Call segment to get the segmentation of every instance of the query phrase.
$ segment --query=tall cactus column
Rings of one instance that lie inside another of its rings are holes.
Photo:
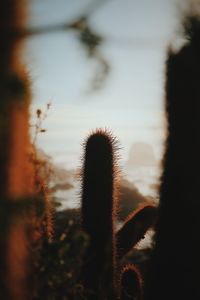
[[[200,19],[193,17],[186,19],[185,26],[185,32],[189,42],[177,53],[170,53],[167,61],[166,88],[166,110],[168,122],[168,134],[160,194],[159,220],[156,230],[155,246],[145,299],[150,300],[155,300],[200,299],[199,275],[200,265],[200,210],[199,183],[200,179],[199,175],[200,167],[200,132],[199,134],[200,116]]]
[[[83,172],[82,193],[82,227],[89,236],[90,240],[90,246],[88,252],[86,261],[83,267],[83,271],[82,278],[85,288],[97,294],[95,295],[91,293],[91,299],[114,299],[115,264],[115,241],[113,229],[113,219],[115,212],[115,200],[114,202],[116,185],[115,172],[115,163],[114,154],[116,146],[115,141],[111,135],[105,131],[99,130],[90,135],[85,144],[85,152]]]

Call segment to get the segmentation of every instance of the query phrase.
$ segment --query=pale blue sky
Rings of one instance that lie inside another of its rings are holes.
[[[81,143],[90,131],[97,127],[107,127],[112,130],[119,140],[122,147],[122,163],[127,159],[128,153],[132,144],[139,141],[149,143],[153,148],[157,159],[161,157],[164,138],[164,115],[163,110],[164,100],[164,69],[167,47],[176,34],[176,30],[179,19],[175,0],[108,0],[104,5],[91,15],[90,22],[95,29],[105,40],[100,47],[101,52],[111,65],[111,70],[101,90],[96,92],[88,93],[88,88],[98,66],[96,61],[88,58],[85,50],[80,44],[75,32],[71,31],[50,33],[29,38],[26,43],[25,56],[33,82],[33,108],[43,108],[46,103],[52,101],[52,106],[47,119],[44,123],[44,128],[48,130],[38,138],[38,145],[54,158],[55,162],[67,168],[74,168],[80,164],[81,148]],[[31,26],[40,26],[76,20],[90,3],[95,1],[83,0],[32,0],[29,22]]]

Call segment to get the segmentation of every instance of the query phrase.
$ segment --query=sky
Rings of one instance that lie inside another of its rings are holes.
[[[85,48],[81,45],[76,32],[72,30],[52,32],[29,37],[25,42],[24,53],[24,59],[33,83],[32,124],[34,124],[35,109],[39,108],[43,110],[48,102],[53,103],[42,126],[48,131],[38,136],[37,145],[54,158],[55,163],[68,169],[80,166],[80,158],[82,154],[82,143],[92,130],[101,127],[110,129],[120,142],[121,148],[121,164],[124,165],[129,158],[131,146],[135,143],[145,143],[152,147],[157,161],[162,158],[165,135],[164,96],[164,86],[165,62],[168,47],[177,35],[177,30],[180,19],[177,10],[177,1],[173,0],[102,0],[103,4],[90,14],[89,19],[91,26],[103,39],[98,51],[110,66],[110,71],[100,89],[96,91],[91,91],[91,83],[100,66],[97,60],[88,56]],[[95,1],[83,0],[32,0],[29,9],[28,27],[37,27],[75,21],[86,12]]]

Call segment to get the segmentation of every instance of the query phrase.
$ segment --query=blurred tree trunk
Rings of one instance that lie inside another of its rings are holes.
[[[25,1],[9,0],[2,0],[0,12],[0,166],[1,170],[0,183],[0,282],[0,289],[1,299],[13,299],[18,300],[28,299],[26,290],[28,269],[28,253],[27,249],[28,243],[27,237],[26,218],[22,204],[33,194],[33,173],[28,151],[30,151],[30,146],[28,129],[29,117],[30,85],[27,76],[20,58],[21,38],[16,35],[15,28],[24,26],[25,16],[24,8],[26,8]]]

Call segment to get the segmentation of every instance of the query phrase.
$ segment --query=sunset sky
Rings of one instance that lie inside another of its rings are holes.
[[[121,147],[122,165],[128,158],[131,146],[135,143],[141,142],[151,145],[158,161],[162,155],[162,147],[165,135],[164,130],[164,67],[168,45],[176,37],[179,20],[179,15],[177,11],[177,0],[115,0],[101,1],[103,4],[90,15],[89,20],[91,27],[104,39],[99,48],[102,57],[110,64],[110,72],[100,90],[91,91],[91,83],[99,67],[98,63],[94,58],[89,58],[86,51],[78,39],[76,32],[71,30],[43,34],[30,37],[25,44],[24,55],[33,83],[33,111],[37,108],[43,109],[47,102],[51,101],[52,105],[47,118],[42,126],[48,131],[38,137],[38,146],[51,155],[56,163],[67,168],[72,168],[80,166],[81,144],[89,132],[97,127],[109,128],[120,141]],[[94,1],[78,0],[42,0],[44,1],[34,0],[29,9],[29,26],[33,27],[49,25],[75,21],[86,11]]]

